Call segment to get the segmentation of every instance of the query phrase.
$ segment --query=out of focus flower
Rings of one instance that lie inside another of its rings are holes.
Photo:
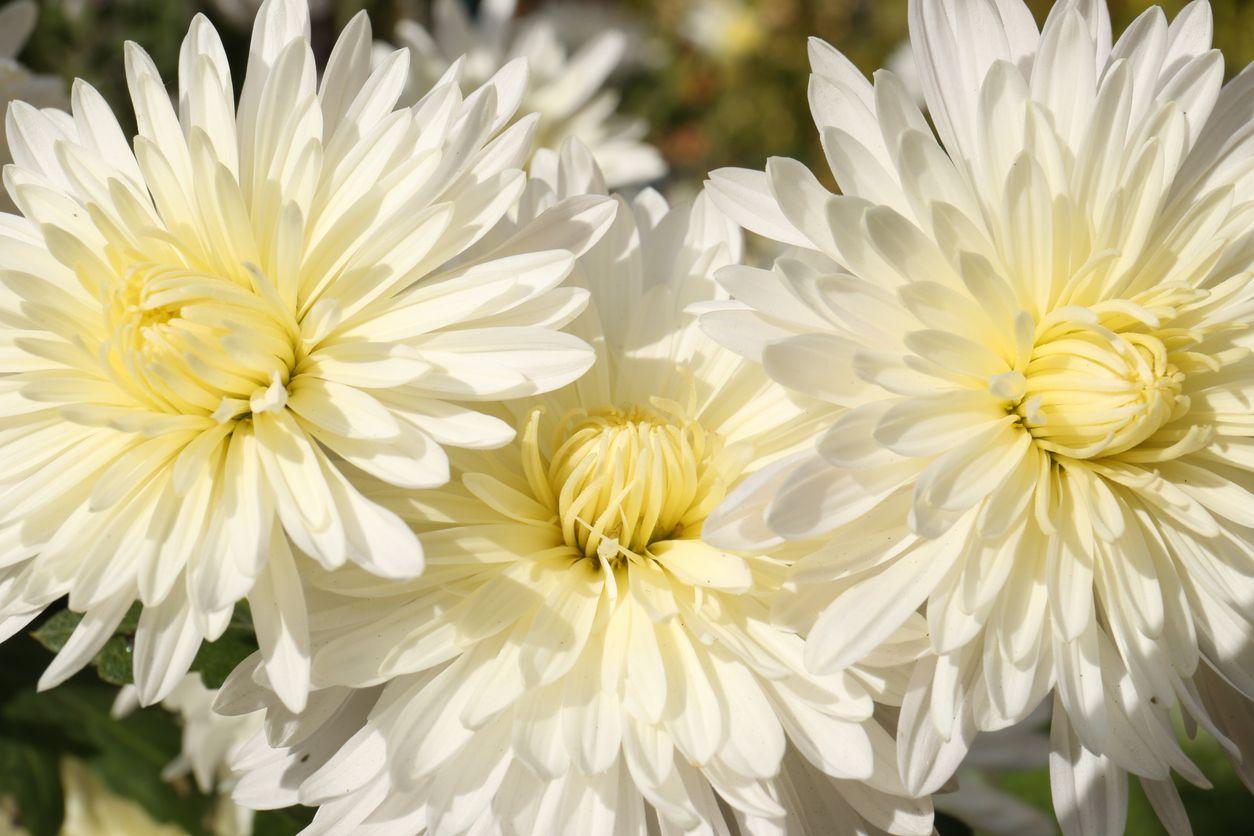
[[[17,60],[35,26],[39,12],[36,0],[14,0],[0,8],[0,107],[6,110],[12,101],[25,101],[35,107],[63,107],[68,101],[65,82],[57,76],[33,73]],[[6,138],[0,134],[0,167],[13,160]],[[15,207],[7,193],[0,191],[0,211],[13,211]]]
[[[888,57],[886,63],[886,68],[897,76],[912,100],[921,107],[926,107],[922,86],[917,66],[911,45],[908,40],[898,45]]]
[[[614,209],[608,198],[586,197],[560,204],[513,235],[467,254],[519,199],[535,119],[513,120],[525,71],[510,64],[468,97],[453,78],[438,85],[413,108],[396,108],[409,58],[403,49],[372,70],[370,23],[363,12],[346,27],[318,83],[304,0],[266,0],[259,13],[238,108],[223,45],[204,16],[194,19],[181,51],[177,112],[149,56],[134,43],[126,45],[126,71],[139,129],[133,151],[107,104],[90,85],[76,82],[70,115],[14,104],[7,120],[16,164],[5,170],[6,184],[25,217],[0,216],[3,329],[0,338],[4,429],[0,444],[0,615],[8,636],[61,596],[85,616],[40,681],[55,686],[91,659],[137,599],[144,605],[134,644],[134,676],[143,702],[157,702],[181,681],[202,641],[223,634],[237,601],[247,597],[270,680],[293,711],[304,705],[309,661],[306,609],[296,561],[311,560],[329,569],[351,562],[381,578],[413,577],[423,566],[419,541],[397,516],[362,496],[344,474],[355,468],[409,489],[443,484],[449,476],[444,447],[505,445],[514,431],[463,402],[529,396],[570,382],[593,361],[588,345],[555,329],[578,313],[584,297],[558,287],[579,253],[609,225]]]
[[[472,21],[462,0],[435,0],[431,31],[414,21],[401,21],[396,30],[397,43],[413,51],[407,97],[412,99],[461,61],[461,72],[470,84],[481,83],[512,61],[524,57],[529,68],[519,113],[539,113],[535,153],[553,155],[567,138],[576,138],[590,148],[611,187],[644,183],[661,177],[667,169],[658,151],[643,141],[648,129],[643,121],[616,113],[620,94],[605,85],[624,58],[629,34],[609,27],[574,50],[559,37],[559,29],[550,16],[514,17],[516,0],[484,0]]]
[[[576,279],[593,301],[571,328],[598,348],[598,363],[574,385],[501,411],[519,439],[502,450],[455,455],[455,480],[444,490],[399,491],[377,482],[362,489],[406,517],[427,542],[433,563],[417,581],[382,586],[360,571],[320,573],[313,583],[328,591],[316,616],[316,676],[323,689],[310,696],[314,721],[290,721],[247,664],[223,687],[224,711],[268,706],[273,749],[262,735],[240,755],[237,800],[258,806],[320,804],[316,825],[334,832],[580,834],[711,832],[826,834],[845,831],[926,834],[932,831],[930,802],[903,798],[890,736],[874,717],[876,702],[894,704],[923,639],[921,618],[898,633],[877,656],[831,677],[804,672],[800,637],[769,624],[769,603],[788,564],[807,548],[792,545],[737,555],[710,547],[699,538],[704,518],[729,488],[793,450],[814,419],[758,368],[704,338],[685,309],[715,296],[711,272],[739,255],[736,230],[701,198],[693,208],[672,208],[648,190],[630,204],[620,200],[617,220],[603,241],[580,261]],[[605,190],[588,152],[569,147],[559,165],[557,197]],[[556,198],[538,187],[524,199],[521,217],[531,217]]]
[[[640,67],[658,68],[666,57],[665,49],[636,10],[620,0],[546,0],[538,4],[532,4],[529,20],[536,19],[543,20],[554,30],[557,40],[570,51],[576,51],[611,30],[618,32],[624,38],[624,48],[618,71]]]
[[[1006,728],[1051,695],[1054,701],[1051,767],[1056,811],[1066,833],[1121,833],[1126,809],[1126,770],[1138,775],[1162,818],[1178,831],[1185,815],[1170,774],[1209,784],[1177,743],[1171,712],[1180,709],[1235,754],[1248,741],[1249,698],[1254,698],[1254,426],[1249,405],[1254,394],[1254,224],[1254,70],[1248,68],[1225,86],[1222,55],[1211,48],[1210,6],[1192,2],[1169,24],[1161,9],[1148,9],[1115,44],[1102,0],[1057,3],[1041,31],[1019,0],[911,0],[911,40],[938,140],[898,78],[881,71],[871,83],[825,42],[812,42],[810,102],[840,194],[832,194],[801,164],[777,157],[764,172],[716,171],[710,186],[718,204],[749,228],[809,250],[807,258],[780,260],[773,271],[730,271],[721,279],[740,302],[706,317],[707,331],[755,359],[782,385],[848,408],[792,466],[746,485],[712,521],[716,543],[746,549],[764,537],[833,537],[839,549],[796,564],[776,612],[782,622],[806,633],[810,669],[831,674],[858,660],[925,605],[936,660],[919,665],[903,708],[898,739],[909,789],[928,792],[944,784],[978,731]]]
[[[161,706],[177,716],[182,727],[181,753],[163,769],[162,778],[172,781],[190,774],[200,792],[219,795],[212,828],[213,836],[249,836],[252,832],[253,811],[235,804],[229,796],[239,777],[229,764],[240,748],[261,728],[263,718],[260,713],[231,716],[218,715],[211,709],[218,691],[205,687],[199,674],[188,674],[162,702]],[[126,686],[119,693],[113,708],[113,717],[125,716],[140,704],[134,686]]]
[[[716,59],[731,62],[739,59],[755,51],[763,43],[765,31],[760,15],[742,0],[695,0],[688,5],[682,25],[682,34],[700,49]]]
[[[61,763],[61,786],[65,799],[65,814],[60,836],[187,836],[178,826],[158,823],[136,802],[111,791],[82,763],[72,758],[64,758]]]

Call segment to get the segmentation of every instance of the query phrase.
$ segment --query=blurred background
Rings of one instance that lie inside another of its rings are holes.
[[[898,49],[906,38],[906,0],[519,0],[519,12],[551,16],[573,46],[610,26],[626,27],[635,37],[617,82],[624,95],[622,109],[649,121],[652,142],[663,152],[677,181],[698,181],[711,169],[726,165],[761,166],[768,155],[785,155],[816,164],[823,160],[804,99],[808,67],[804,40],[812,34],[835,44],[868,74],[880,66],[899,67]],[[247,53],[248,25],[258,0],[39,0],[44,12],[22,59],[35,71],[85,77],[115,101],[125,101],[120,48],[126,38],[142,42],[168,79],[173,75],[179,45],[191,15],[204,11],[219,25],[234,67]],[[363,8],[370,12],[377,38],[390,36],[398,19],[429,20],[429,0],[313,0],[319,11],[315,39],[326,54],[342,24]],[[1230,75],[1254,59],[1254,0],[1211,0],[1215,21],[1215,46],[1223,50]],[[1173,17],[1186,0],[1108,0],[1116,34],[1150,5],[1160,5]],[[1051,0],[1027,0],[1042,21]]]
[[[826,170],[806,102],[807,59],[804,40],[812,34],[832,42],[867,73],[884,65],[908,76],[911,62],[901,49],[906,37],[906,0],[548,0],[519,0],[519,14],[549,17],[570,51],[610,27],[626,30],[631,38],[627,58],[610,84],[621,92],[620,111],[648,122],[648,140],[661,151],[671,171],[664,186],[680,193],[697,189],[707,170],[729,165],[761,168],[769,155],[800,158],[818,173]],[[63,816],[69,785],[124,795],[154,821],[177,825],[164,833],[223,832],[213,821],[211,801],[186,778],[163,782],[160,768],[178,754],[178,725],[158,708],[135,712],[122,723],[108,717],[115,688],[90,671],[37,700],[32,687],[47,652],[27,636],[0,645],[0,834],[71,832]],[[206,13],[220,30],[239,84],[246,61],[250,24],[257,0],[39,0],[40,18],[19,59],[35,72],[92,81],[124,117],[129,113],[122,69],[122,42],[133,39],[146,46],[167,80],[174,79],[179,46],[193,13]],[[961,779],[973,791],[951,804],[943,800],[939,832],[1030,835],[1052,832],[1042,719],[1038,728],[1020,730],[986,749]],[[1213,742],[1201,735],[1185,748],[1216,785],[1209,793],[1182,784],[1181,792],[1198,835],[1251,833],[1254,803]],[[426,0],[315,0],[315,45],[324,59],[341,25],[363,8],[371,12],[376,38],[390,38],[400,19],[430,20]],[[1216,46],[1223,50],[1230,77],[1254,59],[1254,0],[1213,0]],[[1138,836],[1164,833],[1134,781],[1128,833]],[[1116,34],[1152,3],[1142,0],[1109,0]],[[272,814],[257,821],[258,834],[295,832],[304,817]],[[1171,17],[1185,0],[1159,0]],[[1028,0],[1041,20],[1050,0]],[[87,772],[66,772],[67,754]],[[123,828],[75,833],[137,833]]]

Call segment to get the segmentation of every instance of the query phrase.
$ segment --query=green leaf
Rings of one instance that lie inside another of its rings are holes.
[[[58,652],[66,644],[74,630],[82,619],[82,614],[66,609],[55,613],[50,617],[38,628],[30,634],[51,652]]]
[[[244,659],[258,649],[250,611],[245,600],[237,604],[231,621],[223,635],[215,642],[202,644],[193,662],[191,670],[200,673],[204,684],[210,688],[219,688],[232,670]]]
[[[253,831],[256,836],[295,836],[310,824],[315,812],[314,808],[302,806],[295,806],[275,810],[259,811],[254,818],[254,826]]]
[[[137,602],[128,611],[119,624],[114,634],[106,643],[92,661],[101,679],[111,684],[120,686],[133,683],[132,663],[134,635],[136,631],[142,607]],[[82,619],[82,614],[65,609],[55,613],[30,634],[46,648],[54,653],[60,651]]]
[[[191,672],[200,672],[207,687],[218,688],[236,665],[258,648],[247,602],[241,601],[237,605],[227,629],[216,642],[202,644],[190,668]],[[134,638],[142,608],[137,602],[130,609],[115,632],[92,661],[101,680],[113,685],[124,685],[133,683],[133,660]],[[81,620],[83,615],[63,608],[48,618],[30,634],[51,652],[59,652]]]
[[[93,660],[99,677],[105,682],[119,686],[133,683],[133,636],[119,633],[111,637]]]
[[[154,820],[177,825],[193,836],[204,833],[213,802],[187,781],[172,784],[162,780],[160,772],[181,750],[181,729],[173,716],[160,708],[141,709],[118,721],[109,714],[118,689],[99,681],[94,674],[84,673],[49,691],[37,694],[34,683],[47,663],[47,653],[28,637],[18,636],[0,645],[0,799],[33,836],[52,836],[59,832],[64,809],[59,768],[63,757],[74,757],[87,766],[109,789],[138,803]],[[45,641],[55,641],[58,631],[65,635],[66,618],[59,624],[37,630]]]
[[[5,736],[0,725],[0,807],[11,812],[15,819],[14,823],[34,834],[54,834],[60,830],[64,811],[64,804],[58,772],[58,760],[56,754],[39,744]]]
[[[101,679],[111,684],[120,686],[133,683],[133,654],[134,636],[137,629],[142,606],[136,602],[128,611],[112,636],[93,660],[94,664]]]

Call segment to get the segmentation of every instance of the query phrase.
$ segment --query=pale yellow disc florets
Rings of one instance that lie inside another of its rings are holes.
[[[991,382],[993,390],[1008,397],[1010,406],[1043,450],[1078,460],[1113,455],[1132,450],[1189,410],[1189,398],[1181,394],[1186,375],[1182,367],[1208,367],[1207,358],[1188,350],[1201,340],[1201,332],[1177,325],[1178,314],[1205,296],[1205,291],[1164,289],[1152,300],[1107,303],[1089,308],[1070,307],[1054,311],[1037,325],[1035,341],[1025,367]]]
[[[552,507],[566,543],[586,556],[614,559],[645,555],[656,541],[677,538],[701,524],[726,491],[717,460],[723,448],[721,438],[681,415],[676,404],[659,404],[658,408],[636,406],[624,409],[609,406],[590,411],[574,410],[559,420],[552,453],[546,463],[537,449],[535,414],[524,435],[524,455],[528,478],[536,498]]]
[[[108,335],[103,347],[108,368],[118,385],[153,410],[179,414],[233,416],[246,412],[253,397],[277,385],[285,386],[298,359],[298,327],[280,304],[239,280],[229,280],[179,266],[140,262],[132,265],[106,285],[103,314]]]

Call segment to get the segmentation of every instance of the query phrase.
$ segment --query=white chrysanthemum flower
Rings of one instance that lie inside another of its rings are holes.
[[[926,107],[920,76],[912,47],[908,39],[898,45],[890,54],[886,60],[886,68],[894,74],[901,83],[912,100],[921,107]]]
[[[510,441],[512,428],[459,402],[531,395],[572,381],[593,361],[587,344],[555,330],[582,310],[586,294],[557,286],[572,268],[576,254],[607,227],[615,210],[610,200],[592,197],[565,202],[513,234],[467,254],[521,195],[533,119],[510,123],[526,69],[515,64],[467,98],[451,75],[411,109],[393,107],[407,74],[404,50],[372,71],[370,26],[362,14],[347,27],[317,85],[304,0],[269,0],[260,11],[238,110],[222,45],[204,17],[195,19],[181,52],[177,115],[148,55],[129,43],[125,62],[139,127],[133,154],[103,99],[85,82],[74,85],[72,115],[14,104],[7,120],[16,163],[5,171],[7,185],[26,217],[0,215],[3,397],[0,610],[7,636],[63,594],[86,617],[40,681],[43,688],[61,681],[91,658],[137,598],[144,606],[135,641],[135,678],[144,703],[156,702],[180,681],[202,640],[221,635],[238,600],[247,597],[272,680],[290,707],[303,704],[308,672],[306,609],[291,545],[328,569],[350,562],[386,578],[411,577],[423,568],[419,542],[398,517],[359,494],[345,474],[358,469],[411,489],[444,484],[449,474],[443,446],[492,447]]]
[[[59,77],[33,73],[18,61],[17,57],[31,35],[38,18],[38,7],[34,0],[15,0],[0,8],[0,108],[7,108],[11,101],[24,101],[38,107],[61,107],[67,102],[66,85]],[[6,138],[0,135],[0,166],[12,161]],[[0,191],[0,211],[13,211],[14,206],[8,195]]]
[[[649,21],[640,15],[639,10],[618,0],[544,0],[540,4],[530,3],[528,23],[538,18],[554,30],[555,38],[569,50],[575,51],[612,29],[625,40],[618,70],[641,68],[661,69],[667,59],[666,47]]]
[[[161,706],[177,716],[182,726],[181,752],[162,770],[162,778],[172,781],[191,774],[201,794],[217,793],[219,797],[214,813],[212,832],[217,836],[249,836],[252,832],[253,810],[234,804],[229,795],[240,777],[230,765],[239,750],[262,726],[263,716],[260,712],[231,716],[217,714],[212,707],[218,692],[205,686],[199,674],[188,674],[161,702]],[[138,694],[133,684],[119,690],[112,712],[114,718],[125,716],[140,706]]]
[[[666,165],[657,150],[643,141],[648,128],[643,121],[616,113],[620,94],[605,86],[610,74],[623,62],[629,37],[619,29],[606,29],[570,54],[571,44],[564,43],[555,22],[543,13],[514,20],[516,0],[483,0],[475,20],[470,19],[462,0],[434,0],[431,32],[413,20],[399,22],[395,35],[399,44],[412,50],[410,96],[421,92],[459,60],[464,60],[465,77],[472,81],[484,81],[513,60],[526,58],[530,70],[520,112],[540,114],[535,148],[538,156],[552,155],[569,138],[576,138],[591,149],[610,187],[650,182],[666,174]]]
[[[672,208],[648,190],[631,205],[621,200],[616,224],[576,271],[594,301],[572,328],[597,346],[598,363],[574,385],[502,411],[519,431],[517,443],[496,451],[455,453],[455,480],[445,489],[412,493],[378,483],[366,491],[413,522],[428,547],[429,571],[414,582],[382,585],[359,571],[321,573],[312,582],[328,591],[316,613],[315,675],[326,688],[311,695],[310,719],[292,717],[269,700],[272,750],[263,735],[241,757],[237,802],[254,805],[315,804],[319,832],[460,834],[464,832],[637,834],[658,822],[662,832],[931,833],[930,802],[902,798],[891,738],[873,715],[876,701],[895,704],[924,639],[921,617],[863,665],[826,677],[804,673],[801,638],[769,624],[769,602],[798,546],[735,556],[700,541],[702,521],[731,485],[797,445],[814,421],[754,365],[708,341],[682,309],[714,295],[710,273],[739,251],[734,229],[702,199],[692,210]],[[264,678],[244,664],[224,688],[220,711],[250,710],[265,704]],[[604,190],[589,154],[572,146],[562,154],[558,193]],[[521,208],[523,218],[554,198],[537,190]]]
[[[832,536],[841,546],[797,565],[776,614],[808,635],[806,659],[816,673],[839,671],[879,643],[924,604],[938,660],[919,666],[898,733],[911,790],[935,789],[955,766],[976,730],[1003,727],[1024,716],[1056,686],[1054,795],[1066,832],[1118,832],[1124,805],[1122,769],[1137,773],[1168,821],[1184,816],[1168,772],[1205,782],[1177,745],[1169,717],[1177,705],[1231,749],[1254,691],[1254,590],[1250,322],[1254,304],[1254,71],[1247,69],[1225,87],[1206,2],[1192,2],[1170,25],[1157,7],[1144,13],[1113,46],[1107,9],[1095,0],[1059,2],[1041,32],[1020,0],[914,0],[910,5],[911,36],[936,136],[892,73],[877,72],[873,86],[834,48],[813,41],[810,101],[841,196],[832,195],[798,162],[774,158],[763,172],[717,171],[710,186],[718,204],[749,228],[802,248],[771,271],[727,270],[719,279],[740,302],[705,319],[707,332],[761,362],[777,382],[850,409],[830,426],[813,452],[742,489],[706,534],[732,549],[772,536]]]

